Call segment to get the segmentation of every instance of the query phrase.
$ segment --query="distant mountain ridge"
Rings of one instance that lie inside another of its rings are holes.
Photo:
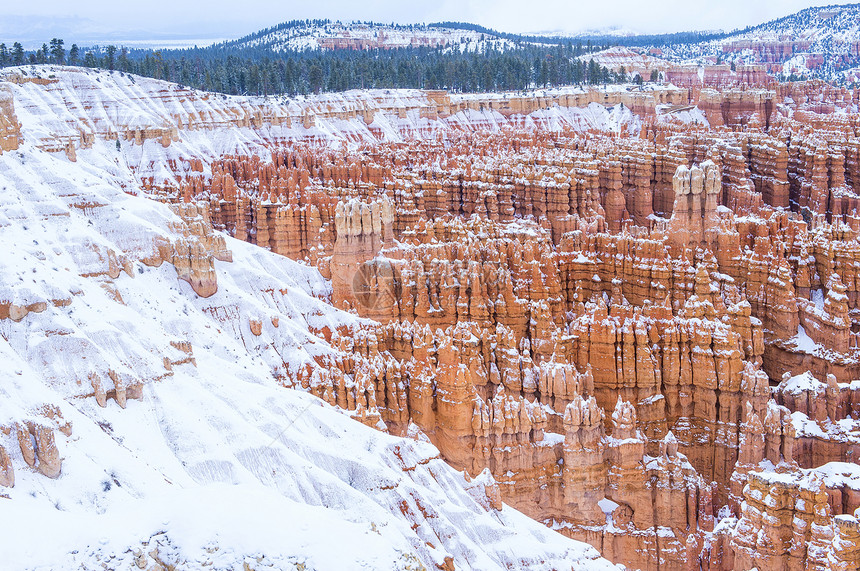
[[[267,48],[276,52],[324,49],[394,49],[408,47],[444,48],[456,44],[496,39],[499,37],[475,30],[425,24],[405,25],[355,21],[309,20],[297,20],[283,23],[217,46],[231,49],[252,48]]]
[[[256,48],[268,48],[278,52],[294,50],[299,51],[307,49],[390,49],[404,47],[422,47],[445,48],[453,44],[473,42],[494,42],[505,40],[506,45],[537,44],[563,44],[570,43],[615,44],[636,46],[699,42],[728,36],[724,31],[698,31],[661,34],[639,34],[627,31],[619,34],[619,30],[596,31],[578,34],[555,33],[551,34],[523,34],[502,32],[473,23],[446,21],[416,24],[389,24],[367,21],[342,21],[323,19],[319,20],[295,20],[282,23],[236,39],[218,44],[213,47],[231,49]]]

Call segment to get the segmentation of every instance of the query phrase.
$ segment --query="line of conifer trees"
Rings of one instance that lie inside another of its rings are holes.
[[[74,44],[66,51],[64,39],[54,38],[37,50],[25,51],[17,41],[10,48],[0,42],[0,66],[36,64],[66,64],[120,71],[165,80],[200,89],[228,94],[259,95],[285,94],[290,95],[369,88],[405,88],[444,89],[456,92],[480,92],[514,90],[576,84],[605,84],[631,80],[626,74],[611,71],[586,56],[602,47],[566,42],[551,46],[523,44],[515,49],[499,50],[489,47],[479,52],[415,47],[392,50],[338,50],[274,51],[269,46],[239,47],[223,44],[201,48],[165,50],[131,49],[111,45],[83,50]]]

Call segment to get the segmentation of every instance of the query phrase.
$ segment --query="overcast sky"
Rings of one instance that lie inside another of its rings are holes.
[[[643,33],[740,28],[783,16],[810,6],[842,3],[846,0],[666,0],[656,1],[630,0],[438,0],[431,2],[399,0],[43,0],[24,2],[20,0],[0,0],[0,39],[9,40],[11,35],[35,31],[69,30],[68,34],[146,32],[156,34],[178,34],[190,37],[237,37],[287,20],[313,18],[374,20],[384,22],[413,23],[446,20],[470,22],[503,31],[520,32],[579,31],[617,27]]]

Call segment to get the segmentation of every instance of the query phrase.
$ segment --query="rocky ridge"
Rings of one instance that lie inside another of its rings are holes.
[[[244,48],[251,47],[257,48],[264,47],[276,52],[312,50],[346,50],[395,49],[409,47],[440,48],[456,47],[474,50],[477,45],[490,45],[496,49],[505,47],[511,43],[498,37],[472,30],[437,26],[417,25],[405,26],[351,21],[307,21],[303,22],[290,22],[226,43],[232,47]]]

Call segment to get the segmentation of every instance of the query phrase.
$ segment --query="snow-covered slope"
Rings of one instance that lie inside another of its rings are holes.
[[[860,4],[848,4],[839,6],[811,7],[779,19],[761,24],[741,33],[731,35],[721,42],[725,44],[735,41],[751,40],[756,41],[788,41],[808,43],[810,51],[824,51],[836,54],[850,53],[853,43],[860,41]]]
[[[193,208],[173,209],[147,198],[128,161],[169,161],[204,144],[191,136],[186,147],[164,149],[153,139],[138,147],[116,145],[99,134],[70,161],[64,153],[42,151],[43,135],[94,125],[92,117],[102,116],[106,125],[155,123],[163,103],[148,97],[126,98],[122,118],[93,102],[118,99],[119,75],[100,74],[103,93],[60,85],[39,104],[35,83],[11,87],[25,143],[19,149],[0,154],[0,422],[0,477],[14,472],[14,487],[0,487],[0,567],[11,569],[124,569],[159,565],[179,569],[427,569],[452,565],[457,569],[610,569],[594,549],[561,536],[509,508],[493,509],[494,484],[488,474],[470,482],[443,462],[430,444],[391,437],[359,423],[291,384],[291,374],[334,352],[323,331],[358,331],[358,319],[326,304],[330,286],[317,271],[246,243],[211,235]],[[183,242],[222,247],[213,263],[218,291],[205,299],[177,277]],[[208,138],[243,141],[259,136],[254,129],[227,124],[209,126]],[[82,114],[65,115],[53,105],[64,89],[69,107],[89,96]]]
[[[246,97],[215,94],[188,89],[163,81],[124,74],[61,66],[27,66],[0,70],[0,81],[12,94],[23,138],[42,149],[61,151],[67,143],[78,149],[88,146],[91,140],[121,139],[120,152],[107,145],[107,155],[129,167],[136,177],[124,183],[129,190],[144,177],[159,183],[191,169],[190,158],[204,162],[226,154],[247,155],[266,152],[270,143],[292,140],[312,140],[329,144],[355,143],[365,141],[401,141],[408,137],[435,138],[440,131],[486,129],[497,130],[513,124],[522,129],[536,128],[588,130],[638,131],[641,121],[629,113],[595,104],[585,108],[553,107],[523,116],[508,117],[483,105],[456,111],[479,98],[501,101],[513,94],[449,94],[452,115],[433,118],[437,104],[422,90],[357,90],[306,97]],[[535,98],[548,98],[561,94],[583,94],[584,89],[572,88],[534,91]]]
[[[772,74],[818,76],[833,80],[839,73],[860,66],[860,4],[847,4],[836,6],[811,7],[798,12],[727,36],[721,39],[701,43],[669,46],[663,49],[663,54],[675,60],[700,62],[731,61],[737,63],[766,65]]]

